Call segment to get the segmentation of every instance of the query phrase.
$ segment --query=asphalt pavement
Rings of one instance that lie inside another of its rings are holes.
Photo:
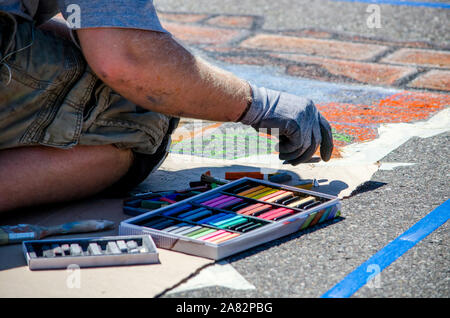
[[[320,297],[348,274],[446,200],[449,196],[449,150],[450,134],[446,133],[434,137],[426,138],[413,138],[381,160],[381,162],[409,162],[415,165],[397,167],[392,170],[380,170],[367,182],[355,191],[351,197],[343,200],[342,217],[337,219],[268,243],[226,259],[248,282],[254,285],[256,289],[243,291],[215,286],[177,293],[162,295],[162,297],[216,297],[223,298],[242,297],[246,298],[275,297]],[[450,283],[449,224],[447,222],[412,248],[379,274],[378,283],[362,287],[353,297],[429,297],[446,298],[450,296]]]

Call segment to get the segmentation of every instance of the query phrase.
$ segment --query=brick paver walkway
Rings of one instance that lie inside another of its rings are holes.
[[[385,88],[395,88],[395,93],[381,94],[379,98],[368,100],[364,103],[360,101],[329,101],[325,103],[315,102],[330,122],[335,132],[337,148],[334,156],[339,154],[339,147],[352,143],[372,140],[377,137],[377,127],[383,123],[413,122],[426,119],[450,104],[450,52],[448,48],[436,46],[426,42],[391,42],[380,39],[344,35],[318,30],[306,29],[275,32],[262,29],[263,17],[246,15],[240,16],[228,15],[188,14],[161,12],[160,17],[165,28],[186,45],[201,51],[212,59],[232,64],[264,66],[275,66],[282,70],[285,75],[341,84],[365,84]]]

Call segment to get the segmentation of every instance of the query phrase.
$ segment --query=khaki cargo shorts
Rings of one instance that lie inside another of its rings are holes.
[[[166,157],[170,144],[170,135],[178,124],[179,119],[146,110],[125,99],[103,83],[88,66],[81,52],[73,42],[59,38],[50,32],[43,31],[35,27],[33,23],[0,10],[0,150],[18,147],[41,145],[65,149],[78,145],[103,145],[112,144],[121,149],[132,149],[135,161],[128,175],[121,180],[117,188],[130,188],[140,183]]]

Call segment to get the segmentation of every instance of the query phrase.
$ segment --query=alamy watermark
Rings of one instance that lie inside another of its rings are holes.
[[[76,29],[82,28],[81,27],[81,9],[79,5],[77,4],[69,4],[66,9],[66,13],[68,13],[67,17],[66,22],[69,28]]]
[[[366,9],[366,13],[368,13],[369,14],[366,20],[366,24],[368,28],[372,29],[376,28],[378,29],[382,27],[381,24],[381,9],[379,5],[374,4],[370,4]]]
[[[379,265],[377,264],[370,264],[369,266],[368,264],[366,271],[367,273],[371,273],[368,277],[366,283],[367,287],[372,289],[373,288],[380,288],[381,286],[381,276],[380,278],[381,269]]]
[[[81,288],[81,273],[80,266],[76,264],[71,264],[65,269],[69,273],[66,279],[66,287],[70,289],[77,289]]]

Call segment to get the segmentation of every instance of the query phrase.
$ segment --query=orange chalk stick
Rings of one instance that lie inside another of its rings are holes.
[[[261,185],[256,187],[255,187],[244,191],[239,193],[237,193],[237,195],[244,196],[248,195],[249,194],[259,190],[265,188],[265,187]]]
[[[228,235],[232,233],[230,232],[226,232],[222,233],[213,237],[206,239],[203,240],[210,242],[213,242],[218,239],[221,238],[228,236]]]
[[[249,210],[241,214],[248,215],[252,215],[256,213],[272,207],[273,206],[266,204],[268,205],[263,205]]]
[[[218,244],[222,242],[226,241],[232,238],[236,237],[240,235],[239,233],[230,233],[230,234],[224,237],[220,238],[210,241],[210,242]]]

